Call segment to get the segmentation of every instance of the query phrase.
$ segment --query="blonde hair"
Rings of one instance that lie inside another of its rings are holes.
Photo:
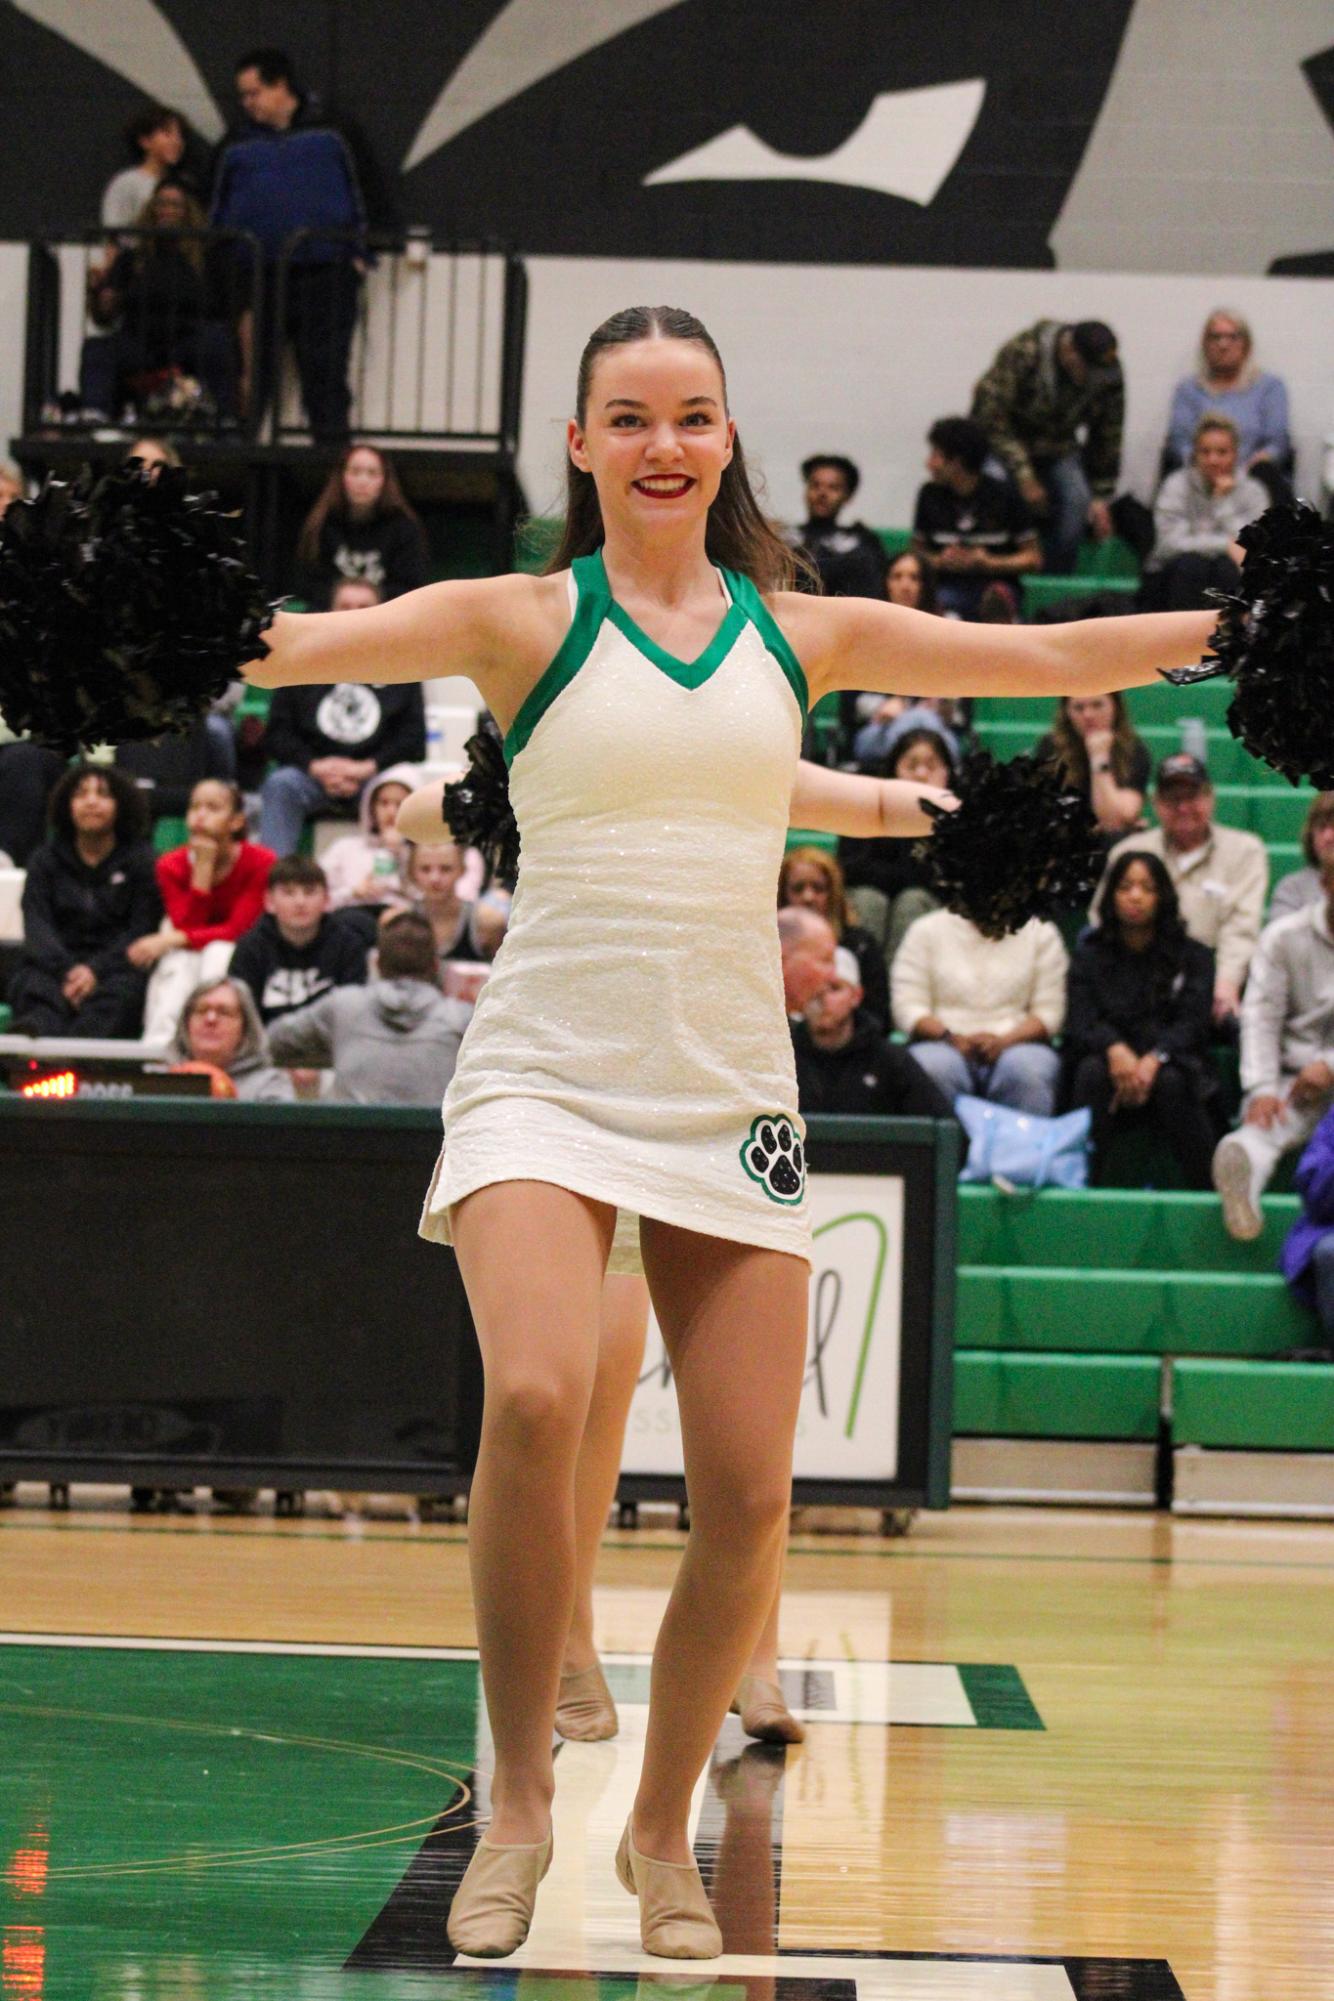
[[[828,904],[828,919],[837,941],[841,941],[844,933],[853,922],[848,903],[843,872],[837,858],[821,848],[806,846],[788,849],[781,864],[778,886],[778,905],[780,909],[788,906],[788,889],[792,871],[799,866],[813,867],[822,873],[825,879]]]

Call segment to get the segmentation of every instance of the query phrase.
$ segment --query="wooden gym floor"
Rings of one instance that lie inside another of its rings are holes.
[[[723,1927],[728,1956],[708,1969],[673,1969],[640,1953],[631,1902],[614,1885],[610,1857],[632,1793],[644,1724],[647,1659],[681,1542],[666,1528],[608,1535],[597,1611],[623,1723],[616,1743],[560,1750],[555,1860],[524,1952],[491,1968],[454,1962],[443,1918],[486,1806],[489,1745],[477,1685],[462,1529],[405,1520],[131,1518],[105,1502],[65,1515],[23,1504],[0,1515],[0,1996],[37,2001],[425,2001],[643,2001],[688,1990],[694,2001],[1326,2001],[1334,1986],[1334,1530],[1091,1514],[971,1509],[920,1519],[907,1540],[795,1533],[782,1623],[788,1697],[808,1714],[807,1744],[786,1754],[747,1745],[731,1720],[697,1797],[696,1845]]]

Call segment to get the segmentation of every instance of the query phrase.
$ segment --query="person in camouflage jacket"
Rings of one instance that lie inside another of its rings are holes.
[[[987,430],[991,446],[1041,523],[1046,568],[1067,572],[1074,570],[1079,542],[1088,527],[1099,540],[1111,533],[1109,506],[1120,472],[1124,408],[1124,387],[1114,332],[1101,322],[1064,323],[1047,319],[1007,340],[975,387],[971,416]]]

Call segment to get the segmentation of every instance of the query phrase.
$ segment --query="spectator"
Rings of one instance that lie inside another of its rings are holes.
[[[791,538],[817,570],[826,595],[886,599],[886,557],[879,536],[862,522],[841,523],[838,517],[860,487],[860,470],[852,460],[839,454],[816,454],[802,462],[807,518]]]
[[[1241,1014],[1241,1083],[1245,1094],[1241,1126],[1219,1142],[1213,1157],[1213,1181],[1222,1199],[1225,1225],[1231,1235],[1244,1241],[1256,1237],[1263,1226],[1258,1202],[1281,1155],[1306,1143],[1324,1111],[1334,1090],[1334,862],[1333,856],[1321,866],[1322,899],[1264,928],[1253,959]]]
[[[426,752],[425,714],[421,684],[392,683],[381,688],[355,682],[330,685],[298,685],[277,689],[270,707],[264,748],[279,766],[266,777],[261,788],[260,840],[281,856],[295,852],[308,817],[344,817],[357,813],[362,789],[376,774],[400,763],[420,764]],[[380,602],[377,587],[363,580],[345,580],[335,588],[332,611],[355,611]]]
[[[889,726],[912,708],[930,709],[947,730],[959,731],[967,728],[972,699],[941,696],[886,695],[866,692],[855,697],[855,721],[863,730],[868,723]],[[889,602],[938,616],[939,612],[933,566],[915,550],[903,550],[891,563],[886,577]],[[855,757],[855,736],[851,746]]]
[[[1303,1304],[1315,1310],[1319,1326],[1320,1342],[1291,1354],[1288,1359],[1334,1363],[1334,1113],[1326,1112],[1303,1152],[1294,1177],[1294,1186],[1302,1202],[1302,1215],[1291,1225],[1280,1254],[1280,1265],[1286,1281]]]
[[[840,838],[838,853],[851,899],[864,926],[881,940],[887,966],[892,966],[893,958],[911,922],[940,906],[927,886],[927,868],[916,852],[916,843],[904,840],[865,839]],[[881,761],[874,762],[870,775],[953,789],[958,775],[955,738],[933,719],[922,720],[923,712],[915,709],[902,718],[903,727],[890,735],[890,747]],[[878,916],[871,915],[878,904]]]
[[[1195,432],[1190,465],[1168,474],[1159,491],[1154,510],[1156,542],[1147,566],[1142,601],[1151,610],[1205,609],[1210,589],[1237,591],[1240,582],[1238,536],[1241,529],[1261,514],[1270,501],[1266,490],[1256,480],[1237,473],[1238,431],[1231,419],[1213,414],[1203,416]]]
[[[373,583],[383,601],[427,582],[427,549],[420,521],[405,497],[391,458],[377,447],[359,442],[345,448],[303,525],[297,548],[304,594],[316,603],[326,603],[339,580],[350,579]]]
[[[1058,764],[1067,785],[1087,794],[1099,828],[1109,844],[1141,825],[1151,766],[1148,750],[1131,725],[1122,693],[1063,698],[1059,701],[1051,732],[1037,744],[1035,755]]]
[[[0,717],[0,850],[8,854],[13,865],[23,867],[45,837],[50,795],[66,767],[59,754],[11,734]]]
[[[139,940],[133,949],[134,963],[152,970],[146,1006],[145,1038],[152,1041],[166,1040],[178,1021],[183,999],[201,981],[217,981],[228,969],[235,944],[262,916],[267,879],[275,858],[270,850],[245,839],[246,818],[240,789],[219,779],[204,779],[193,787],[187,813],[188,843],[158,858],[157,877],[167,917],[157,935]]]
[[[936,704],[907,698],[891,698],[872,721],[863,724],[856,736],[854,750],[857,766],[866,775],[885,776],[887,762],[909,733],[923,729],[930,732],[937,738],[936,749],[953,771],[959,763],[959,743],[955,732],[942,718]]]
[[[106,185],[101,200],[100,219],[104,227],[115,231],[134,227],[164,178],[177,175],[185,153],[186,140],[183,122],[178,112],[160,104],[150,104],[134,115],[126,124],[124,137],[131,164],[117,172]]]
[[[938,420],[928,433],[927,480],[918,490],[914,521],[914,545],[919,554],[930,557],[937,573],[937,594],[942,609],[963,618],[978,618],[989,596],[993,613],[998,597],[1008,618],[1017,617],[1019,606],[1012,579],[1041,567],[1041,550],[1030,509],[1013,485],[985,473],[989,439],[981,425],[969,418],[949,417]]]
[[[273,1066],[254,998],[246,985],[230,978],[204,980],[186,996],[169,1052],[171,1060],[182,1067],[205,1068],[222,1074],[233,1088],[215,1093],[249,1102],[284,1103],[296,1100],[293,1083],[284,1071]]]
[[[1070,324],[1044,319],[1005,343],[975,387],[972,415],[988,434],[991,446],[1040,524],[1046,568],[1062,573],[1072,572],[1086,527],[1099,540],[1112,534],[1110,504],[1119,478],[1124,414],[1124,387],[1114,331],[1098,320]]]
[[[909,1054],[893,1044],[861,1011],[863,992],[857,960],[844,945],[835,951],[835,976],[831,985],[808,1004],[801,1019],[791,1023],[800,1112],[848,1115],[895,1115],[940,1118],[951,1116],[950,1103]]]
[[[484,953],[478,931],[478,904],[461,898],[457,890],[467,862],[464,851],[450,841],[409,846],[405,864],[404,887],[416,911],[430,924],[437,951],[438,975],[452,962],[480,963],[490,955]]]
[[[1164,861],[1188,934],[1215,956],[1213,1018],[1221,1026],[1240,1014],[1242,991],[1258,938],[1268,883],[1268,860],[1264,844],[1254,835],[1214,821],[1215,794],[1205,765],[1189,752],[1175,752],[1160,762],[1156,778],[1154,803],[1159,825],[1136,832],[1113,848],[1108,867],[1128,851],[1149,853]],[[1091,914],[1097,920],[1104,898],[1106,877],[1096,892]]]
[[[888,978],[881,950],[871,933],[852,921],[842,871],[835,856],[817,847],[796,847],[786,851],[779,871],[778,908],[796,904],[812,910],[830,924],[837,944],[851,950],[857,962],[866,1015],[883,1035],[889,1028],[889,999]]]
[[[329,891],[324,869],[309,857],[290,857],[274,862],[265,891],[264,914],[237,942],[229,967],[230,978],[244,982],[255,998],[264,1027],[268,1029],[276,1018],[309,1004],[332,989],[365,982],[368,946],[366,937],[357,923],[330,911]]]
[[[135,439],[124,453],[122,464],[128,466],[137,463],[150,480],[158,476],[164,466],[180,469],[184,464],[179,452],[170,440],[146,435]]]
[[[365,1104],[438,1105],[452,1077],[462,1036],[472,1012],[464,1003],[444,997],[436,982],[436,947],[429,922],[414,912],[393,912],[382,920],[373,975],[365,987],[342,987],[275,1023],[270,1040],[273,1053],[283,1063],[333,1069],[333,1100]]]
[[[90,274],[89,310],[96,325],[113,330],[85,339],[80,367],[80,396],[88,414],[116,419],[127,401],[142,408],[166,402],[176,415],[205,414],[230,422],[236,409],[235,331],[217,313],[206,268],[202,210],[179,184],[166,181],[156,189],[138,222],[148,235],[138,236],[121,248],[108,268]],[[186,383],[189,378],[199,378],[192,405]]]
[[[417,767],[405,764],[390,767],[368,782],[360,795],[358,810],[360,832],[339,837],[326,850],[322,858],[330,895],[330,907],[336,910],[352,905],[379,907],[391,903],[402,905],[407,897],[403,879],[407,845],[396,829],[399,810],[420,779]]]
[[[886,577],[886,593],[889,603],[937,615],[940,610],[935,572],[930,562],[925,560],[919,550],[905,549],[891,560]]]
[[[16,1030],[34,1035],[127,1038],[139,1036],[144,1006],[145,976],[135,951],[160,922],[162,910],[141,800],[132,782],[114,768],[79,761],[67,769],[52,793],[50,804],[51,838],[29,855],[22,905],[24,930],[23,957],[8,990]]]
[[[1323,899],[1322,868],[1327,857],[1334,857],[1334,792],[1321,792],[1312,800],[1303,829],[1302,846],[1308,865],[1281,878],[1274,890],[1268,915],[1270,923]]]
[[[1202,332],[1199,368],[1194,376],[1181,379],[1173,392],[1164,457],[1169,468],[1184,466],[1190,457],[1202,417],[1219,413],[1231,419],[1239,435],[1239,461],[1245,473],[1266,465],[1286,474],[1292,461],[1287,392],[1281,377],[1261,371],[1253,361],[1251,328],[1239,313],[1217,308],[1206,321]]]
[[[893,1024],[911,1037],[911,1054],[952,1103],[960,1092],[969,1092],[1025,1112],[1049,1116],[1053,1110],[1060,1064],[1050,1040],[1061,1030],[1066,1004],[1066,952],[1054,924],[1032,919],[1016,933],[989,936],[964,917],[943,908],[919,918],[908,930],[895,956],[892,973]]]
[[[837,974],[836,958],[837,944],[831,924],[807,906],[792,905],[778,909],[777,921],[785,1002],[790,1024],[802,1018],[807,1007],[834,984]]]
[[[281,49],[261,48],[242,55],[236,66],[236,83],[245,125],[221,150],[215,184],[212,219],[215,227],[245,231],[259,240],[266,272],[265,297],[271,299],[281,290],[283,320],[280,328],[250,327],[242,342],[250,346],[249,414],[256,422],[270,398],[281,341],[293,347],[306,415],[316,443],[340,443],[348,437],[351,396],[347,375],[359,303],[366,217],[361,185],[350,145],[298,87],[290,58]],[[275,282],[288,239],[296,232],[319,229],[330,233],[304,235],[287,256],[280,289]]]
[[[25,486],[22,474],[17,466],[10,461],[0,459],[0,520],[14,501],[25,498]]]
[[[1169,871],[1159,856],[1127,847],[1118,850],[1106,873],[1103,922],[1081,938],[1071,959],[1065,1043],[1071,1105],[1092,1109],[1092,1182],[1105,1180],[1108,1143],[1116,1126],[1149,1122],[1171,1148],[1189,1188],[1208,1188],[1215,1133],[1206,1108],[1213,978],[1213,954],[1186,933]]]

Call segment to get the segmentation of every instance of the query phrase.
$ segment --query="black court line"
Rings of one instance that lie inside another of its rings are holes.
[[[454,1968],[457,1956],[447,1937],[446,1926],[454,1897],[473,1854],[481,1830],[476,1821],[461,1819],[456,1810],[447,1810],[436,1822],[386,1902],[342,1966],[345,1971],[412,1971],[427,1974],[446,1973]],[[476,1799],[478,1774],[471,1772],[467,1781],[470,1796]]]

